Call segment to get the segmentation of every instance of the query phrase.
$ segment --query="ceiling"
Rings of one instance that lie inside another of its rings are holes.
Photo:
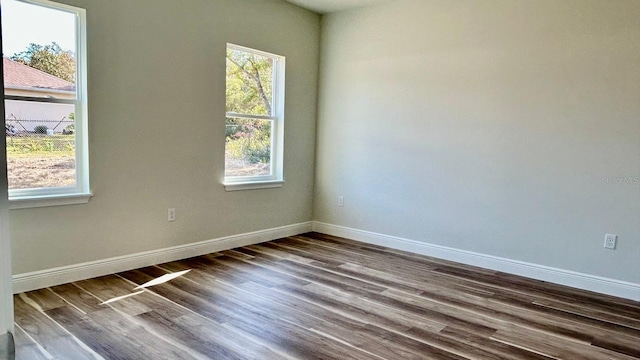
[[[286,0],[289,2],[316,12],[324,14],[344,10],[370,5],[387,1],[390,0]]]

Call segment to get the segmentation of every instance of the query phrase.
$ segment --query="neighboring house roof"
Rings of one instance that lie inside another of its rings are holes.
[[[75,91],[75,84],[65,80],[31,67],[3,57],[4,77],[4,84],[5,88],[21,88],[33,90],[41,89],[44,91],[48,90],[67,91],[71,92]]]

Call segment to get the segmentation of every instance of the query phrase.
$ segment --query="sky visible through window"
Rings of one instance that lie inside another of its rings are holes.
[[[10,57],[15,54],[26,50],[29,44],[33,43],[41,45],[48,45],[54,42],[58,43],[63,50],[72,50],[75,54],[75,27],[74,14],[48,8],[14,0],[1,0],[2,11],[3,49],[3,57]]]

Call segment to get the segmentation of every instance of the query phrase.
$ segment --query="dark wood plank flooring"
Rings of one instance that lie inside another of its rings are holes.
[[[640,359],[640,303],[630,301],[315,233],[310,233],[261,244],[15,295],[16,359],[413,359]],[[147,282],[188,271],[159,285],[137,288]]]

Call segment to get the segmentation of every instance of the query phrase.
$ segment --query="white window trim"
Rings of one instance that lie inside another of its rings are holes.
[[[272,108],[272,112],[271,116],[240,114],[232,112],[227,112],[225,118],[230,117],[251,119],[270,120],[274,122],[272,129],[271,139],[272,143],[271,154],[271,176],[264,176],[224,177],[223,183],[226,191],[252,190],[259,189],[278,188],[283,186],[284,182],[283,172],[284,150],[284,113],[285,91],[285,80],[286,58],[282,56],[229,43],[226,48],[247,52],[274,59],[274,69]]]
[[[44,196],[38,197],[32,197],[21,199],[15,199],[10,201],[10,210],[33,208],[39,207],[60,206],[67,205],[84,204],[88,203],[93,194],[89,194],[77,194],[73,195],[69,194]]]
[[[263,189],[280,188],[284,186],[284,181],[278,180],[273,181],[256,181],[248,182],[240,183],[242,182],[229,183],[225,183],[225,190],[229,192],[233,191],[254,190]]]
[[[76,174],[76,186],[72,187],[56,188],[18,189],[9,190],[10,209],[15,209],[87,203],[92,195],[90,190],[89,177],[88,121],[87,92],[86,10],[72,6],[47,0],[17,0],[26,3],[67,12],[76,15],[76,47],[75,51],[76,59],[76,100],[50,99],[44,99],[16,96],[4,96],[8,100],[35,101],[41,102],[70,103],[75,104],[75,112]]]

